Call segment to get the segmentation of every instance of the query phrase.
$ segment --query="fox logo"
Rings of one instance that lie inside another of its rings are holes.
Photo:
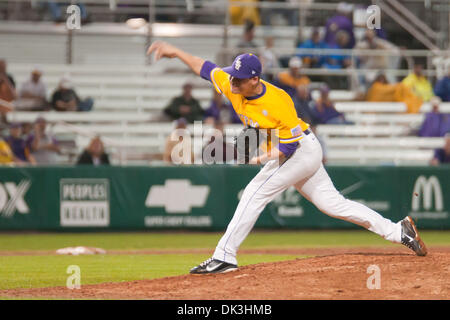
[[[29,188],[32,183],[28,180],[23,180],[17,185],[13,182],[8,182],[0,183],[0,214],[6,217],[11,217],[17,209],[20,214],[25,214],[29,213],[29,208],[27,204],[24,199],[24,197]]]

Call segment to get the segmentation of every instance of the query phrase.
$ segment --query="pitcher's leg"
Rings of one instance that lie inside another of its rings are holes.
[[[321,147],[312,133],[302,141],[300,149],[295,152],[290,158],[280,165],[274,161],[267,163],[264,167],[246,188],[233,217],[224,235],[216,248],[213,258],[230,263],[236,264],[236,254],[239,247],[253,227],[260,214],[268,203],[274,199],[279,194],[299,181],[311,176],[315,173],[321,164],[322,154]]]
[[[335,188],[323,165],[319,169],[313,176],[298,183],[295,186],[300,193],[317,207],[322,212],[330,216],[357,224],[381,236],[387,240],[397,243],[401,243],[401,224],[392,222],[392,221],[383,217],[373,210],[357,202],[344,198]]]
[[[281,166],[271,166],[268,163],[247,186],[244,191],[232,219],[229,224],[225,233],[219,242],[212,258],[237,265],[236,256],[238,248],[245,239],[253,227],[260,214],[268,203],[280,193],[287,188],[281,184],[270,183],[276,176]]]

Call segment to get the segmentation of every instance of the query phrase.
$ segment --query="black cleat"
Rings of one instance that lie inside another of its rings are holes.
[[[238,269],[238,265],[231,264],[226,262],[211,258],[210,258],[203,262],[199,265],[191,269],[190,272],[192,274],[207,274],[224,273],[234,271]]]
[[[419,256],[425,256],[427,253],[427,249],[424,243],[421,239],[419,235],[416,227],[411,217],[407,216],[406,218],[401,221],[402,231],[401,240],[402,244],[403,244],[415,252]]]

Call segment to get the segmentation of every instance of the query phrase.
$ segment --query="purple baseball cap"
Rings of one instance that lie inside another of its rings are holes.
[[[262,69],[261,63],[256,55],[249,53],[251,54],[243,54],[236,57],[232,65],[221,69],[235,78],[242,79],[246,79],[261,75]]]

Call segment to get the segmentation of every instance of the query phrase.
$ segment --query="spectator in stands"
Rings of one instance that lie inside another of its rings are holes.
[[[12,110],[13,106],[9,103],[16,99],[16,95],[15,84],[13,77],[7,73],[7,68],[6,61],[0,58],[0,124],[7,123],[6,113]]]
[[[27,122],[23,122],[22,125],[22,137],[28,142],[30,137],[32,136],[34,127],[34,123]]]
[[[278,8],[271,7],[265,8],[260,8],[261,14],[262,25],[269,26],[274,25],[273,18],[280,16],[286,21],[280,23],[287,24],[293,26],[298,25],[298,12],[299,12],[298,8],[288,7],[284,8],[282,7]],[[281,3],[291,2],[292,3],[298,3],[300,0],[264,0],[266,1],[276,3],[274,2]]]
[[[384,39],[378,37],[375,31],[376,30],[368,29],[365,32],[363,39],[356,44],[355,49],[368,50],[388,50],[392,52],[392,55],[399,54],[399,48],[390,42]],[[389,56],[385,55],[375,56],[377,55],[369,55],[365,56],[363,55],[358,59],[360,59],[362,67],[369,69],[385,69],[389,67]]]
[[[413,72],[409,74],[406,78],[403,79],[402,83],[406,85],[407,87],[411,88],[413,92],[425,102],[429,101],[434,95],[432,85],[423,74],[423,66],[420,64],[415,64]]]
[[[325,57],[325,61],[322,66],[329,69],[343,69],[348,68],[351,64],[351,57],[347,55],[340,53],[334,53],[333,54],[329,54]],[[347,49],[348,44],[350,40],[350,37],[347,31],[339,30],[336,35],[336,43],[328,46],[328,48],[333,49]]]
[[[252,53],[256,55],[258,55],[258,45],[254,42],[255,26],[254,22],[248,19],[245,23],[243,36],[242,37],[240,41],[237,45],[238,50],[240,51],[234,56],[237,56],[244,53]]]
[[[190,134],[186,129],[187,127],[187,121],[183,118],[178,118],[175,123],[175,128],[173,132],[167,138],[164,152],[163,157],[164,162],[172,164],[191,164],[194,162],[194,158]]]
[[[51,15],[52,20],[55,22],[61,23],[66,21],[66,10],[69,5],[74,4],[78,6],[80,10],[80,14],[81,22],[83,23],[87,22],[88,18],[87,12],[86,8],[82,2],[83,1],[61,2],[51,1],[47,1],[47,6],[49,11]]]
[[[186,119],[188,123],[192,123],[197,120],[201,121],[203,118],[204,111],[201,107],[199,101],[192,96],[192,91],[193,87],[191,83],[186,83],[183,87],[183,91],[182,95],[174,98],[164,110],[164,114],[172,120],[182,118]]]
[[[285,91],[293,98],[296,94],[296,90],[297,86],[302,85],[309,85],[311,81],[307,76],[301,73],[302,62],[300,58],[294,55],[289,61],[289,70],[287,71],[281,72],[278,74],[276,84]]]
[[[311,38],[306,40],[299,45],[297,49],[325,49],[329,47],[323,40],[321,36],[318,28],[315,28],[312,32]],[[325,55],[321,54],[313,54],[309,53],[301,54],[301,53],[297,55],[302,59],[303,65],[309,68],[321,68],[325,61]]]
[[[46,96],[47,95],[47,91],[45,83],[41,80],[42,72],[37,66],[32,70],[30,79],[23,83],[20,89],[19,94],[19,99],[15,103],[17,108],[22,110],[39,111],[44,110],[48,108],[48,104]]]
[[[238,25],[242,25],[247,21],[251,21],[259,26],[260,22],[260,16],[258,7],[249,5],[247,6],[237,5],[233,5],[233,2],[244,2],[255,3],[259,0],[231,0],[230,2],[229,9],[231,24]]]
[[[6,60],[2,59],[0,59],[0,80],[5,77],[8,79],[10,84],[11,84],[12,88],[15,88],[16,86],[15,80],[14,79],[12,75],[7,72],[7,65]]]
[[[450,63],[448,63],[447,67],[447,71],[445,76],[439,80],[437,82],[434,88],[434,93],[442,99],[442,101],[446,102],[450,102]]]
[[[229,163],[237,159],[237,151],[233,145],[225,141],[224,130],[224,124],[220,121],[216,121],[214,124],[214,134],[212,134],[210,140],[203,149],[202,154],[203,163],[208,164],[218,164]]]
[[[385,55],[361,55],[358,57],[359,63],[359,67],[363,69],[385,70],[389,68],[396,69],[398,65],[398,58],[400,54],[399,48],[394,45],[388,41],[378,37],[375,31],[371,29],[367,29],[365,33],[364,38],[356,44],[355,49],[368,50],[385,50],[391,53],[391,56]],[[364,73],[364,83],[368,83],[372,82],[376,75],[372,74]]]
[[[312,110],[314,106],[314,103],[311,97],[309,89],[307,85],[299,85],[296,89],[296,94],[293,100],[296,111],[298,116],[306,122],[312,125],[317,122],[313,114]]]
[[[9,102],[5,101],[0,98],[0,131],[7,128],[8,126],[8,122],[6,114],[14,110],[14,105]]]
[[[450,132],[445,135],[445,143],[443,148],[437,149],[435,150],[434,155],[430,162],[431,165],[448,164],[450,164]]]
[[[82,101],[73,88],[73,85],[71,80],[68,76],[64,76],[60,81],[58,87],[55,91],[52,96],[51,103],[53,108],[57,111],[73,111],[71,112],[80,111],[90,111],[93,106],[93,101],[90,97]]]
[[[389,84],[389,83],[386,77],[383,73],[380,73],[375,79],[372,84],[369,88],[366,95],[366,101],[377,102],[402,102],[406,104],[408,113],[417,113],[422,105],[423,101],[413,93],[411,89],[406,86],[402,83]]]
[[[273,37],[266,37],[265,40],[265,46],[262,51],[260,58],[262,66],[262,79],[266,80],[267,81],[272,82],[274,77],[272,72],[271,74],[270,70],[273,68],[278,68],[279,66],[278,58],[274,51],[273,50]]]
[[[13,78],[10,74],[7,73],[7,65],[5,60],[1,59],[0,60],[0,99],[10,102],[14,100],[16,97],[15,82]]]
[[[108,154],[105,152],[103,143],[99,136],[95,136],[90,142],[89,145],[82,153],[79,157],[77,161],[77,165],[109,165],[110,163]]]
[[[320,98],[316,101],[315,101],[312,109],[312,113],[313,117],[317,120],[317,124],[353,124],[346,120],[344,115],[336,110],[334,104],[329,97],[329,86],[323,85],[320,89]]]
[[[346,32],[349,36],[349,40],[344,48],[349,49],[353,48],[355,44],[355,38],[353,28],[352,14],[353,12],[353,5],[342,2],[338,5],[336,14],[332,17],[327,20],[325,28],[326,30],[325,37],[325,41],[331,48],[338,44],[337,40],[337,36],[338,32],[342,30]]]
[[[14,155],[9,145],[4,139],[0,137],[0,165],[11,164],[15,163],[14,162]]]
[[[422,137],[439,137],[443,136],[450,131],[450,114],[441,113],[439,110],[440,99],[437,97],[433,97],[430,101],[432,110],[426,114],[418,135]]]
[[[57,141],[54,137],[47,132],[47,121],[42,117],[38,117],[35,122],[33,131],[27,139],[27,143],[30,147],[33,156],[38,164],[55,164],[58,162],[61,151]]]
[[[216,123],[218,121],[225,124],[236,123],[241,123],[240,119],[233,107],[231,103],[225,101],[223,95],[219,93],[213,88],[213,98],[209,107],[205,112],[204,119],[205,123],[212,124]]]
[[[29,147],[26,142],[22,135],[22,128],[20,123],[12,123],[10,126],[10,136],[6,140],[10,147],[13,153],[15,162],[19,164],[24,164],[28,163],[33,164],[37,164],[34,158],[31,154]]]

